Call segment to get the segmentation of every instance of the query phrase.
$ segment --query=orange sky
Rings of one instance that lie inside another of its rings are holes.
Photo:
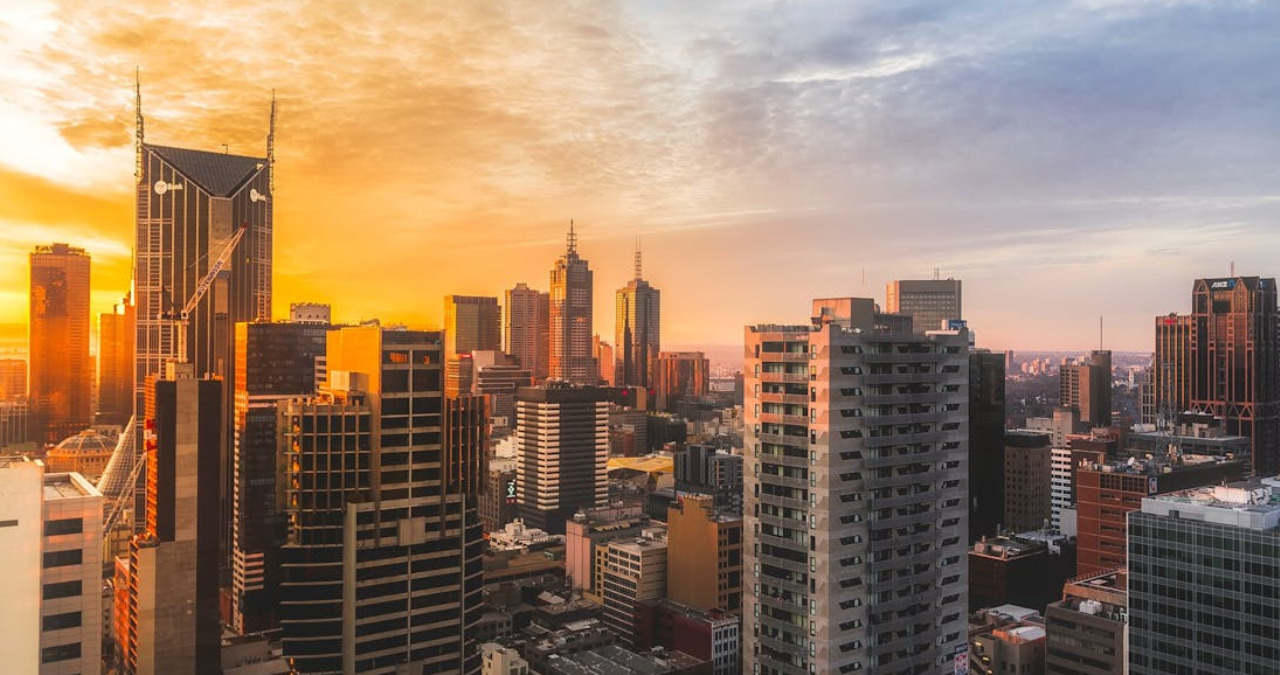
[[[1066,26],[1080,55],[1095,54],[1144,12],[1160,12],[1175,29],[1182,15],[1144,4],[1131,15],[1103,4],[1014,21],[978,2],[969,17],[935,4],[931,20],[956,29],[939,34],[916,17],[860,6],[742,2],[715,9],[664,2],[349,3],[309,1],[198,3],[27,2],[0,13],[0,325],[26,321],[27,252],[36,244],[67,240],[93,255],[94,311],[107,311],[128,286],[132,209],[133,74],[140,66],[148,142],[261,155],[271,90],[278,92],[275,315],[295,301],[329,301],[341,321],[375,317],[417,325],[437,322],[446,293],[497,295],[520,280],[544,289],[570,217],[578,224],[581,251],[596,272],[596,331],[612,336],[613,291],[630,277],[634,238],[643,236],[646,277],[663,291],[664,345],[734,344],[747,322],[804,321],[811,297],[847,294],[881,298],[890,278],[925,278],[936,268],[965,280],[965,310],[985,347],[1085,348],[1095,345],[1098,314],[1105,314],[1116,349],[1149,349],[1151,315],[1185,308],[1193,277],[1224,274],[1233,258],[1243,273],[1275,274],[1266,244],[1277,241],[1268,223],[1279,200],[1258,162],[1275,143],[1247,143],[1249,133],[1156,99],[1154,124],[1135,123],[1131,87],[1099,56],[1094,80],[1042,91],[1036,83],[1066,67],[1047,56]],[[1158,153],[1190,148],[1252,171],[1205,168],[1211,182],[1180,168],[1209,162],[1190,153],[1173,162]],[[1146,72],[1138,89],[1183,77],[1178,56],[1142,53],[1172,70]],[[1239,38],[1243,67],[1271,54]],[[1085,109],[1047,104],[1057,97],[1097,97]],[[1151,44],[1177,43],[1161,33]]]

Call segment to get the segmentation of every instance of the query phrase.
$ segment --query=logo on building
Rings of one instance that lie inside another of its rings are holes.
[[[161,195],[162,195],[169,191],[175,191],[184,189],[182,183],[168,183],[162,180],[155,182],[153,188],[155,193]]]

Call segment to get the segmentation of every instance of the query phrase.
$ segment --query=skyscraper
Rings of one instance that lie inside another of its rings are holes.
[[[1156,348],[1152,371],[1157,411],[1202,413],[1221,419],[1226,434],[1252,437],[1254,474],[1262,476],[1280,473],[1280,342],[1277,338],[1277,295],[1274,278],[1235,277],[1216,279],[1197,279],[1193,285],[1191,314],[1186,316],[1170,315],[1156,319]]]
[[[608,407],[603,390],[551,384],[543,387],[522,388],[517,393],[515,434],[518,446],[517,487],[520,514],[527,524],[556,534],[565,532],[565,522],[580,509],[604,505],[607,499]]]
[[[1276,554],[1280,547],[1280,484],[1275,477],[1243,483],[1206,487],[1142,499],[1141,510],[1128,514],[1128,545],[1129,673],[1140,675],[1187,673],[1214,675],[1273,672],[1280,661],[1280,577]]]
[[[571,222],[567,240],[566,254],[557,261],[550,275],[549,324],[550,341],[548,377],[577,384],[594,385],[598,376],[598,368],[592,353],[593,319],[593,274],[588,265],[577,253],[577,237]]]
[[[329,325],[314,323],[241,323],[235,324],[236,390],[233,414],[234,508],[228,534],[232,541],[231,627],[239,633],[257,632],[274,627],[279,578],[278,550],[285,537],[284,505],[277,503],[279,468],[277,464],[277,402],[291,398],[316,395],[316,359],[324,356]]]
[[[27,363],[23,359],[13,358],[2,358],[0,362],[0,402],[27,398]]]
[[[125,425],[133,414],[134,396],[134,364],[135,312],[131,297],[126,296],[121,303],[115,306],[112,312],[99,314],[98,385],[98,401],[97,420],[99,424]]]
[[[169,376],[162,380],[150,377],[153,394],[147,397],[144,444],[147,454],[147,505],[145,530],[130,541],[128,593],[124,664],[127,673],[219,674],[220,670],[219,579],[220,492],[217,481],[224,424],[222,382],[215,379],[195,379],[192,364],[171,364]]]
[[[468,354],[478,350],[499,350],[502,345],[500,310],[497,297],[486,297],[447,295],[444,300],[444,323],[446,344],[445,359],[452,359],[459,355]]]
[[[638,249],[635,255],[635,278],[616,291],[615,336],[615,364],[613,386],[634,386],[651,389],[656,383],[657,362],[660,351],[660,291],[652,286],[642,278],[641,253]]]
[[[744,631],[744,671],[768,674],[864,672],[893,674],[948,671],[964,657],[967,641],[967,414],[968,332],[964,330],[912,333],[911,317],[878,313],[870,298],[815,299],[812,325],[747,327],[746,351],[744,568],[756,577],[744,586],[744,615],[754,628]]]
[[[1063,407],[1073,408],[1079,411],[1081,421],[1095,427],[1103,427],[1111,425],[1112,365],[1111,352],[1107,350],[1095,350],[1087,357],[1064,362],[1059,370],[1060,382],[1060,402]]]
[[[970,354],[969,379],[969,529],[968,538],[971,543],[983,536],[996,536],[998,526],[1004,519],[1005,498],[1004,493],[1005,375],[1006,360],[1003,353],[986,350],[973,350]]]
[[[935,280],[896,280],[886,285],[886,312],[893,314],[907,314],[913,317],[913,331],[922,334],[927,331],[938,330],[945,319],[963,319],[961,281],[955,279]]]
[[[30,308],[29,321],[30,399],[31,421],[28,428],[34,440],[43,443],[55,443],[92,425],[92,369],[89,352],[90,320],[90,256],[83,250],[63,243],[37,247],[30,255]]]
[[[506,309],[503,348],[510,355],[518,359],[521,366],[531,372],[535,380],[539,382],[547,378],[549,370],[549,294],[530,288],[523,282],[505,292]]]
[[[710,380],[710,362],[703,352],[660,352],[655,379],[657,408],[674,413],[678,404],[682,401],[708,395]]]
[[[224,410],[231,411],[234,388],[234,324],[244,321],[265,321],[271,319],[274,185],[274,101],[265,156],[258,157],[145,144],[139,94],[137,117],[136,222],[134,281],[136,295],[135,410],[143,410],[147,377],[163,373],[166,363],[178,358],[179,323],[162,314],[182,310],[238,228],[246,229],[241,241],[188,319],[185,352],[196,373],[221,376],[224,381]],[[231,520],[233,457],[225,434],[219,467],[222,517],[226,523]],[[229,549],[223,548],[224,561],[229,564]]]
[[[323,396],[278,403],[282,468],[281,492],[287,519],[287,541],[281,548],[280,622],[285,656],[302,672],[478,674],[481,660],[473,631],[480,618],[484,537],[476,509],[477,491],[484,481],[484,417],[482,400],[472,397],[444,398],[442,376],[443,337],[440,332],[397,330],[365,325],[330,331],[327,344],[329,388]]]

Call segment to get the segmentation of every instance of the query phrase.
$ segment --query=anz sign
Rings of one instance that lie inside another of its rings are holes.
[[[1209,290],[1234,290],[1237,280],[1233,278],[1231,279],[1222,279],[1214,280],[1209,283]]]

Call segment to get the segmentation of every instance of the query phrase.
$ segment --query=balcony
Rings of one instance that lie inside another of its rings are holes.
[[[808,373],[788,373],[762,372],[760,376],[760,381],[768,383],[781,383],[806,384],[810,381]]]
[[[786,477],[762,472],[757,478],[763,483],[786,487],[810,489],[810,485],[808,479]]]

